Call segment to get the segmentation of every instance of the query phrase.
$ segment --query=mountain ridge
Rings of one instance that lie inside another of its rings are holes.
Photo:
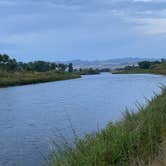
[[[120,58],[104,60],[80,60],[80,59],[68,61],[61,61],[61,62],[66,64],[71,63],[73,64],[74,68],[83,68],[81,69],[88,68],[100,68],[98,69],[108,68],[112,69],[124,67],[128,65],[136,65],[139,63],[137,62],[144,61],[153,61],[158,60],[160,59],[150,58],[133,58],[128,57],[124,58]],[[60,63],[59,61],[58,63]]]

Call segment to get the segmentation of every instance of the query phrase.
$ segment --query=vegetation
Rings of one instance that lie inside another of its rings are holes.
[[[12,59],[7,55],[6,54],[2,55],[0,53],[0,87],[13,86],[18,85],[22,85],[36,83],[46,82],[64,80],[69,79],[78,78],[81,76],[73,73],[73,65],[71,64],[68,65],[64,64],[57,64],[53,62],[52,63],[43,61],[38,61],[25,63],[21,62],[17,62],[16,59]]]
[[[74,69],[73,68],[73,64],[71,63],[69,63],[69,70],[67,70],[71,73],[72,73]]]
[[[76,138],[74,146],[66,145],[66,149],[60,152],[53,152],[53,161],[51,166],[136,166],[153,165],[153,161],[155,166],[157,166],[157,156],[161,155],[160,156],[160,160],[162,160],[163,148],[164,144],[163,144],[166,134],[166,89],[163,89],[162,95],[156,95],[148,104],[146,108],[139,107],[139,113],[131,113],[127,110],[123,119],[120,121],[115,123],[111,123],[103,130],[93,134],[85,136],[85,138],[80,140],[81,139]]]
[[[75,68],[74,73],[82,75],[91,75],[100,74],[100,70],[99,69],[95,69],[91,68],[83,69],[79,68],[81,69],[76,69]]]
[[[80,76],[72,73],[57,71],[49,71],[45,72],[17,72],[13,73],[9,72],[0,72],[0,87],[14,86],[18,85],[22,85],[31,84],[47,82],[56,81],[72,79],[76,78],[80,78]]]
[[[96,69],[92,68],[80,69],[82,68],[78,69],[74,69],[74,71],[73,72],[77,74],[84,75],[93,75],[100,74],[102,72],[110,72],[110,69],[108,68],[103,68],[101,69],[95,68]]]
[[[14,72],[31,71],[40,72],[44,72],[52,70],[63,71],[63,72],[67,70],[68,67],[68,70],[72,71],[72,67],[73,68],[71,63],[68,65],[60,63],[61,64],[57,64],[54,62],[37,61],[25,63],[23,62],[17,62],[16,59],[13,59],[8,56],[9,55],[4,54],[0,54],[0,70],[3,71]]]
[[[24,63],[26,62],[18,62],[14,59],[10,58],[8,55],[4,54],[0,54],[0,87],[13,86],[18,85],[22,85],[36,83],[46,82],[62,80],[70,79],[74,78],[78,78],[82,77],[79,75],[87,75],[100,74],[100,72],[104,71],[108,71],[108,69],[105,69],[101,71],[98,69],[89,68],[87,69],[74,69],[72,63],[66,64],[60,63],[58,64],[54,62],[37,61]]]
[[[128,74],[132,73],[130,74],[135,73],[149,73],[160,74],[164,74],[165,76],[166,72],[166,61],[165,59],[161,59],[161,61],[152,61],[154,62],[147,61],[143,61],[138,63],[138,66],[126,66],[125,68],[115,69],[117,70],[112,73],[114,74]]]
[[[112,70],[109,68],[104,68],[100,69],[100,72],[110,72]]]

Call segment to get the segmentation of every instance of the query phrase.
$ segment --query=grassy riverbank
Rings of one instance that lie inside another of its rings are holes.
[[[166,62],[158,62],[155,64],[151,63],[153,64],[149,65],[149,67],[141,68],[141,66],[128,66],[124,68],[117,70],[116,70],[111,73],[116,74],[141,74],[146,73],[159,74],[166,75]]]
[[[55,153],[53,155],[54,161],[51,166],[107,166],[137,166],[152,165],[157,166],[160,161],[157,161],[158,155],[162,163],[162,157],[164,153],[163,148],[166,137],[166,89],[163,89],[162,94],[154,97],[148,104],[147,108],[139,108],[139,113],[132,113],[126,112],[123,119],[120,121],[115,123],[111,123],[104,129],[94,134],[88,135],[83,139],[81,140],[76,139],[74,148],[67,146],[63,152]]]
[[[112,74],[141,74],[150,73],[154,73],[154,71],[147,69],[142,69],[136,68],[134,69],[124,70],[124,69],[112,71]]]
[[[80,75],[78,75],[67,72],[56,71],[52,70],[53,71],[41,72],[28,71],[20,72],[14,72],[0,71],[0,87],[14,86],[21,85],[31,84],[47,82],[55,81],[66,80],[71,79],[80,78]]]

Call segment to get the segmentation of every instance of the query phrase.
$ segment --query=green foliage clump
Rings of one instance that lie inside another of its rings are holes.
[[[149,69],[153,67],[154,65],[159,64],[162,62],[156,61],[152,62],[148,61],[143,61],[138,63],[140,69]]]
[[[71,63],[69,63],[69,72],[73,72],[73,64]]]
[[[98,69],[89,68],[83,69],[80,68],[79,70],[75,69],[74,73],[82,75],[91,75],[100,74],[100,70]]]

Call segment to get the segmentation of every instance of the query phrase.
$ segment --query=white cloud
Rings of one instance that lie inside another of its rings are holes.
[[[48,52],[58,54],[64,53],[67,57],[68,53],[67,48],[71,49],[70,53],[74,55],[76,48],[79,54],[88,54],[88,48],[90,47],[95,50],[100,50],[101,47],[109,51],[119,48],[119,42],[123,47],[126,45],[132,43],[135,38],[139,37],[140,34],[147,34],[151,36],[155,35],[166,34],[166,5],[157,4],[156,2],[166,2],[166,0],[116,0],[39,0],[0,0],[0,18],[1,22],[0,31],[0,43],[10,44],[15,46],[14,49],[18,54],[23,48],[27,51],[22,53],[28,54],[25,52],[32,49],[32,54],[37,54],[39,53],[43,54]],[[133,34],[133,29],[136,30],[136,34]],[[86,48],[78,49],[84,46],[88,46]]]
[[[155,2],[159,3],[162,2],[166,2],[166,0],[134,0],[134,2]]]
[[[138,18],[140,19],[135,19],[135,21],[137,24],[134,28],[144,34],[153,35],[163,35],[163,33],[165,37],[166,31],[166,18]]]

